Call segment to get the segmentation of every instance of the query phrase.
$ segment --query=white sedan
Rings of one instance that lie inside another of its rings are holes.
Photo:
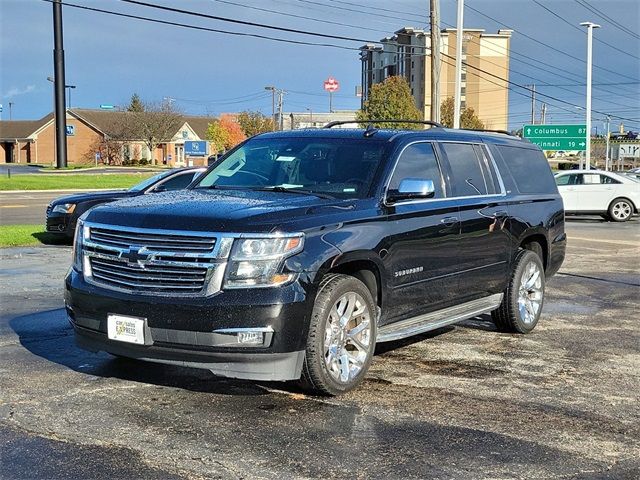
[[[640,206],[640,183],[624,176],[615,173],[597,170],[572,170],[556,173],[555,178],[558,189],[563,199],[566,214],[597,214],[614,221],[621,222],[627,221],[634,213],[638,213]]]

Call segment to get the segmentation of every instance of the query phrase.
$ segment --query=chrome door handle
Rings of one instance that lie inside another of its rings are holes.
[[[451,226],[459,222],[459,218],[457,217],[446,217],[442,219],[441,218],[441,223],[447,226]]]

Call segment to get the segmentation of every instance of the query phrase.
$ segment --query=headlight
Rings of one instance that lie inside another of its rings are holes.
[[[52,213],[57,213],[72,214],[76,207],[76,204],[72,203],[64,203],[66,204],[61,204],[55,205],[52,211]]]
[[[226,273],[224,288],[243,288],[280,286],[294,279],[295,274],[281,272],[284,259],[301,251],[303,247],[303,238],[300,234],[294,236],[282,236],[266,238],[242,238],[234,241]]]
[[[84,239],[89,237],[89,227],[85,225],[82,220],[78,220],[76,227],[74,238],[73,247],[73,267],[76,271],[80,272],[82,271],[83,255],[83,247]]]

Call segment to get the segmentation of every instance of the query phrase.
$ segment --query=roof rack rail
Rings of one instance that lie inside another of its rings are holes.
[[[481,128],[483,129],[469,129],[467,130],[485,132],[494,133],[498,133],[516,137],[521,138],[521,137],[510,132],[505,130],[493,129],[487,129]]]
[[[439,128],[444,128],[444,126],[437,122],[425,120],[405,120],[389,119],[387,120],[384,119],[380,120],[366,120],[360,121],[356,120],[350,121],[335,121],[327,123],[323,128],[331,128],[335,126],[347,124],[366,124],[373,125],[371,124],[390,123],[402,123],[419,124],[428,125]]]

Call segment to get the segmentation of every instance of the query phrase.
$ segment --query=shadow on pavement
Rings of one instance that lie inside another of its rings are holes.
[[[72,239],[66,237],[61,235],[56,235],[46,232],[37,232],[32,234],[32,238],[33,237],[40,242],[45,245],[70,245],[73,243]]]
[[[115,357],[103,352],[95,354],[78,348],[75,343],[73,329],[67,319],[63,308],[32,313],[16,317],[9,321],[9,326],[18,336],[21,345],[36,356],[87,375],[146,383],[155,385],[179,388],[191,391],[229,395],[264,395],[269,393],[257,383],[216,377],[207,370],[160,364]],[[279,389],[288,384],[278,384]]]

